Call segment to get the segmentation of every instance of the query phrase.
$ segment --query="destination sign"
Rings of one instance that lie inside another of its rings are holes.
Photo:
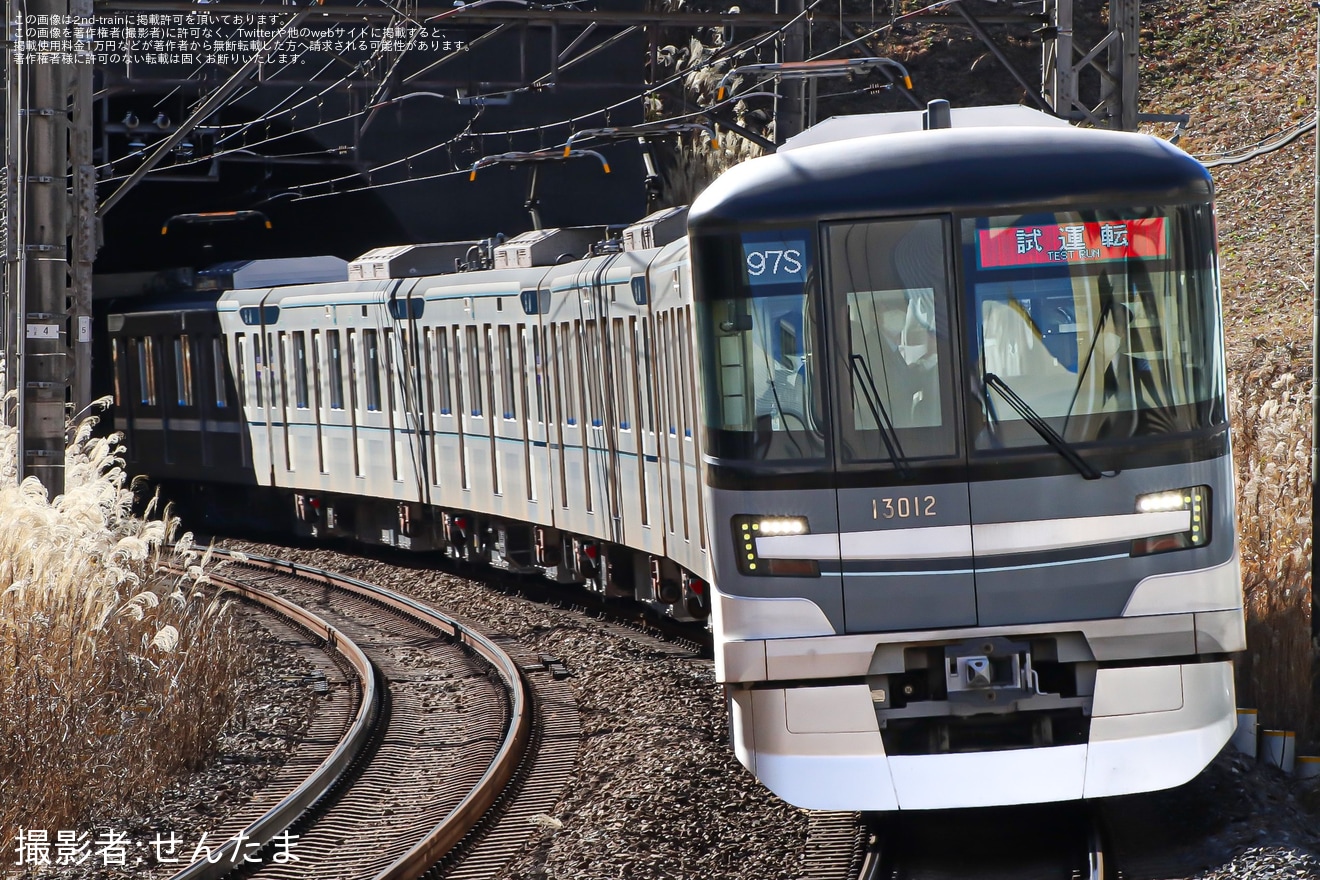
[[[1166,257],[1167,253],[1165,217],[1124,220],[1051,224],[1034,224],[977,231],[978,266],[982,269],[1053,265],[1068,263],[1093,263]]]

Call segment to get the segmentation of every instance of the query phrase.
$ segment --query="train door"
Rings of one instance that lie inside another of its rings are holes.
[[[689,525],[686,519],[687,507],[687,489],[683,481],[683,450],[682,439],[687,428],[680,407],[681,380],[679,376],[677,310],[665,310],[657,313],[657,360],[661,421],[659,426],[661,457],[663,463],[665,526],[670,556],[676,559],[689,538]]]
[[[623,404],[618,395],[619,380],[625,368],[621,359],[623,353],[616,349],[615,320],[616,307],[613,300],[619,287],[606,283],[606,272],[616,257],[610,257],[595,270],[592,282],[592,298],[595,304],[594,319],[590,324],[588,338],[591,348],[591,363],[598,364],[600,368],[587,372],[592,380],[593,415],[591,429],[593,468],[596,475],[603,523],[603,533],[609,540],[620,543],[625,541],[621,511],[620,444],[623,433]]]
[[[846,630],[860,632],[965,626],[978,623],[976,593],[971,561],[971,526],[966,470],[962,463],[962,420],[954,376],[960,375],[952,329],[951,228],[947,218],[922,218],[828,224],[824,229],[827,327],[835,414],[834,448],[839,528],[839,571],[842,580]]]
[[[295,469],[293,448],[296,441],[293,435],[293,427],[290,423],[290,407],[289,392],[294,371],[293,354],[290,348],[289,334],[282,330],[275,334],[275,356],[277,360],[274,381],[278,385],[279,407],[279,432],[282,438],[281,460],[283,465],[283,475],[279,482],[287,486],[291,481],[291,472]]]
[[[551,499],[550,464],[548,454],[547,409],[549,401],[547,391],[547,370],[544,361],[544,351],[539,324],[534,315],[519,327],[518,353],[523,425],[525,475],[528,503],[535,509],[539,502]],[[537,522],[547,522],[537,516]]]
[[[558,507],[568,510],[570,503],[568,489],[568,450],[576,420],[571,394],[571,364],[566,354],[569,322],[555,322],[551,320],[545,324],[545,355],[548,368],[550,403],[550,414],[553,425],[553,442],[549,443],[552,478]]]
[[[387,307],[394,326],[390,357],[393,362],[392,374],[398,385],[394,426],[398,438],[400,469],[411,475],[411,481],[417,488],[418,500],[429,504],[432,462],[428,453],[428,439],[432,433],[428,420],[423,389],[428,386],[423,364],[426,359],[419,321],[424,312],[425,302],[415,280],[404,291],[404,282],[399,282],[392,294]],[[405,475],[396,472],[396,479]]]
[[[468,416],[467,397],[463,382],[465,358],[463,352],[462,326],[455,324],[449,330],[449,354],[452,359],[453,425],[453,429],[457,439],[458,486],[463,490],[471,490],[471,472],[470,449],[465,428]]]
[[[636,491],[639,502],[640,524],[645,530],[651,528],[653,516],[651,507],[655,483],[652,470],[658,470],[658,462],[653,393],[654,367],[649,314],[643,314],[629,318],[629,329],[634,353],[633,400],[636,427],[637,479]],[[654,551],[659,548],[647,542],[648,549]],[[645,278],[640,276],[639,280],[644,286]]]
[[[636,372],[636,356],[632,335],[629,331],[629,318],[622,314],[612,314],[609,320],[608,343],[612,368],[610,394],[614,408],[614,482],[611,495],[622,524],[621,538],[625,536],[632,543],[635,534],[639,535],[640,524],[633,503],[622,503],[624,498],[634,499],[638,483],[636,475],[639,466],[637,417],[635,396]],[[614,297],[628,290],[625,285],[612,288]]]

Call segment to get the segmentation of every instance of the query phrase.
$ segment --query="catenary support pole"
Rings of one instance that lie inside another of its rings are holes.
[[[69,84],[74,64],[66,52],[35,54],[26,45],[19,80],[23,87],[19,96],[20,132],[16,184],[23,197],[13,222],[23,228],[18,250],[22,280],[15,292],[12,317],[17,336],[18,478],[37,477],[52,498],[64,491],[65,416],[71,363],[68,341],[68,178]],[[68,23],[69,0],[28,0],[27,14]]]

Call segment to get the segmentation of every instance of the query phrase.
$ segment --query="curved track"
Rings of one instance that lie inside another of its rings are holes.
[[[270,609],[336,652],[336,667],[352,674],[326,676],[334,711],[320,712],[285,774],[322,756],[311,775],[259,816],[256,801],[216,837],[228,841],[175,877],[212,878],[235,872],[262,877],[417,877],[440,861],[462,868],[472,861],[478,877],[515,850],[530,830],[527,810],[548,811],[572,769],[577,749],[577,715],[570,691],[543,683],[537,695],[527,679],[536,677],[538,658],[514,657],[496,642],[405,596],[355,580],[275,560],[235,557],[213,580]],[[496,814],[520,818],[522,832],[475,831],[497,804]],[[538,712],[546,722],[538,729],[534,721]],[[527,750],[534,741],[541,746],[534,755]],[[343,709],[352,702],[351,720]],[[339,690],[353,695],[339,700]]]

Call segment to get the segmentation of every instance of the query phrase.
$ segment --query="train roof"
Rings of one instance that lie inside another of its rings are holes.
[[[744,162],[722,175],[695,200],[689,216],[689,228],[696,232],[725,225],[768,224],[823,218],[908,213],[997,210],[1007,213],[1045,206],[1071,206],[1183,204],[1209,201],[1214,189],[1208,172],[1200,163],[1168,142],[1146,135],[1062,127],[1019,126],[955,128],[865,136],[808,145]]]
[[[914,110],[829,117],[786,141],[779,147],[778,153],[817,144],[877,135],[921,131],[926,129],[927,110]],[[1067,121],[1034,109],[1019,105],[992,105],[985,106],[950,108],[950,123],[952,128],[983,127],[1072,127]]]

